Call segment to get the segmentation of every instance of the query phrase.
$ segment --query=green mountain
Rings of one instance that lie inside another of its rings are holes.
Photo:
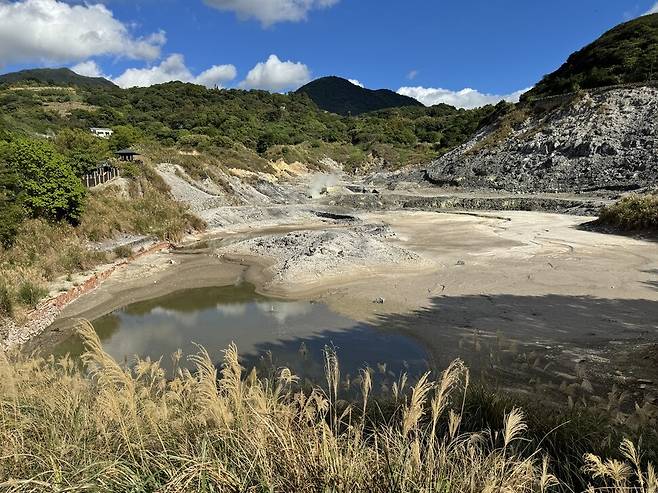
[[[581,90],[624,83],[642,82],[658,78],[658,13],[641,17],[617,26],[586,47],[572,54],[558,70],[548,75],[523,97],[525,99],[533,99]]]
[[[343,78],[331,76],[318,79],[298,89],[296,93],[305,93],[312,99],[319,108],[334,113],[345,116],[350,114],[354,116],[364,113],[388,108],[412,106],[424,106],[420,102],[412,98],[398,94],[390,90],[385,89],[379,90],[372,90],[360,87]]]
[[[0,75],[0,84],[38,83],[53,86],[69,86],[87,88],[116,88],[117,86],[108,80],[100,77],[88,77],[80,75],[67,68],[49,69],[51,68],[44,68],[40,69],[30,69],[17,72]]]
[[[311,164],[324,156],[328,156],[351,167],[361,168],[375,160],[390,168],[429,161],[466,141],[473,133],[496,109],[492,106],[471,110],[457,109],[443,104],[427,108],[412,100],[417,105],[382,110],[353,117],[345,117],[319,109],[306,93],[274,94],[265,91],[225,89],[217,90],[187,83],[172,82],[150,87],[129,89],[77,87],[67,91],[18,90],[9,86],[0,86],[0,133],[29,136],[40,135],[57,135],[66,129],[78,129],[85,133],[91,127],[129,128],[135,143],[142,142],[165,148],[193,149],[214,154],[232,162],[236,156],[239,162],[261,162],[282,158]]]

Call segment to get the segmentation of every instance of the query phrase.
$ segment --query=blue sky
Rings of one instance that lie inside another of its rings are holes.
[[[549,3],[530,0],[407,0],[400,2],[389,0],[105,0],[99,7],[94,0],[0,0],[0,72],[35,66],[69,66],[86,75],[105,75],[123,86],[146,85],[170,79],[180,79],[214,86],[256,88],[281,91],[293,89],[309,79],[331,74],[357,80],[369,88],[389,88],[411,94],[429,104],[442,101],[468,107],[504,97],[513,100],[519,90],[530,88],[542,75],[556,69],[568,55],[621,22],[658,9],[655,0],[553,0]]]

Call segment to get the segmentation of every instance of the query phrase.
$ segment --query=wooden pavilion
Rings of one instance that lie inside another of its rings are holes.
[[[140,155],[139,153],[133,150],[129,149],[125,149],[115,152],[115,153],[120,159],[122,161],[134,161],[135,157]]]

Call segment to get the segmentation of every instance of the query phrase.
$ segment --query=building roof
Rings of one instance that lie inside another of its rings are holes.
[[[91,127],[90,130],[93,131],[113,131],[109,128],[99,127]]]
[[[133,150],[129,149],[125,149],[117,151],[116,150],[115,154],[120,155],[131,155],[135,156],[140,155],[139,153]]]

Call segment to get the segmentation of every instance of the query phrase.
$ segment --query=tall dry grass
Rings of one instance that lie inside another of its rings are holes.
[[[284,367],[275,378],[264,378],[241,368],[236,346],[229,346],[219,370],[203,348],[189,358],[196,371],[184,369],[180,352],[173,355],[174,373],[167,378],[158,361],[139,360],[131,369],[118,365],[103,349],[92,327],[86,324],[81,331],[87,350],[83,358],[84,369],[69,359],[11,359],[0,356],[0,491],[103,491],[214,492],[237,491],[270,492],[540,492],[553,490],[558,484],[540,450],[526,451],[524,414],[517,408],[507,414],[502,429],[468,433],[461,431],[462,408],[469,385],[468,369],[458,360],[434,380],[428,373],[410,388],[403,377],[393,388],[398,409],[390,419],[370,420],[371,374],[365,369],[360,376],[361,398],[356,402],[342,400],[340,367],[336,355],[328,350],[325,361],[326,386],[302,390],[295,375]],[[639,452],[628,442],[623,445],[629,463],[605,461],[593,456],[586,458],[594,478],[617,493],[634,484],[641,493],[655,492],[658,485],[653,468],[643,468]]]

